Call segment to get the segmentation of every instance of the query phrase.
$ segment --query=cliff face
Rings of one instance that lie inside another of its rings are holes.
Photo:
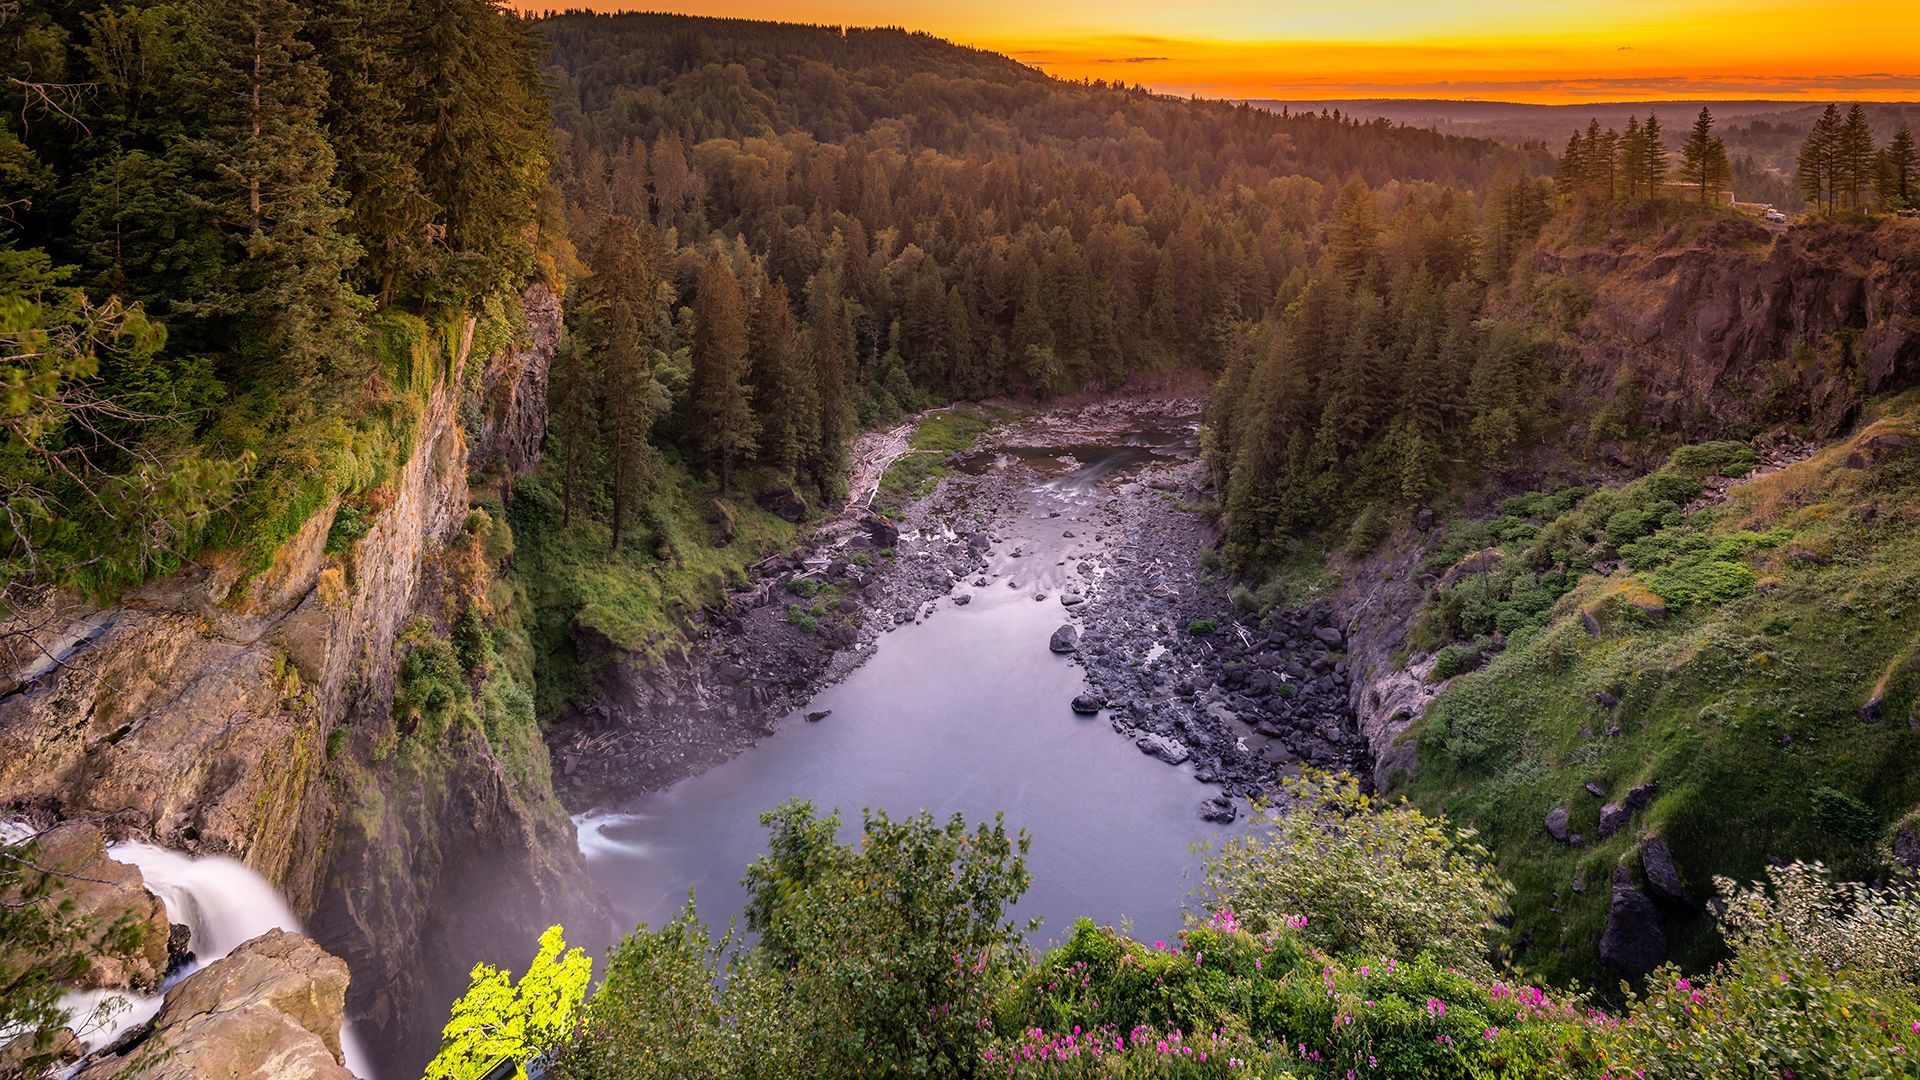
[[[1817,439],[1836,436],[1854,420],[1862,397],[1920,381],[1920,225],[1895,219],[1873,227],[1813,222],[1774,236],[1760,222],[1724,216],[1690,239],[1671,235],[1650,243],[1617,238],[1604,245],[1547,243],[1533,260],[1538,280],[1569,283],[1586,305],[1558,359],[1577,374],[1575,409],[1620,397],[1638,407],[1643,425],[1686,441],[1782,423],[1799,425]]]
[[[399,1017],[436,1009],[434,972],[469,967],[489,943],[518,949],[534,938],[536,910],[595,910],[570,823],[550,793],[544,757],[505,765],[486,737],[454,731],[413,769],[397,769],[389,756],[402,631],[445,603],[449,547],[468,521],[468,444],[458,419],[462,364],[488,363],[491,386],[508,388],[482,409],[489,453],[519,469],[530,465],[544,427],[546,369],[558,339],[559,311],[551,292],[536,286],[524,305],[527,326],[519,344],[495,357],[452,357],[453,377],[433,389],[404,460],[364,535],[341,552],[327,550],[337,506],[325,508],[279,551],[268,569],[250,577],[237,554],[217,553],[104,609],[67,596],[46,596],[3,629],[0,651],[0,804],[41,819],[89,819],[113,836],[149,838],[166,847],[238,857],[275,884],[327,948],[347,958],[354,972],[349,1014],[367,1017],[375,1045],[419,1043],[419,1032],[402,1032]],[[477,916],[461,898],[479,877],[511,879],[526,902]]]

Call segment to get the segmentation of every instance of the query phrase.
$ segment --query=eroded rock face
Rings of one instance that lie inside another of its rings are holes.
[[[185,979],[167,993],[164,1005],[140,1038],[120,1052],[94,1060],[77,1075],[84,1080],[242,1078],[265,1080],[351,1080],[352,1074],[344,1067],[340,1039],[348,980],[347,965],[306,938],[276,929],[240,945],[231,954]]]
[[[1875,394],[1920,380],[1920,233],[1900,221],[1870,228],[1830,223],[1800,224],[1774,240],[1757,222],[1726,216],[1694,238],[1639,248],[1543,249],[1535,259],[1536,269],[1591,284],[1593,305],[1577,327],[1579,342],[1572,365],[1580,372],[1581,395],[1600,399],[1629,374],[1643,391],[1647,421],[1684,435],[1717,433],[1744,422],[1790,419],[1806,424],[1816,437],[1835,434],[1851,422],[1862,394]],[[1788,364],[1802,339],[1818,350],[1849,327],[1859,331],[1844,362]],[[1793,380],[1786,397],[1803,405],[1795,417],[1759,417],[1782,378]]]
[[[467,456],[470,470],[477,471],[497,462],[514,475],[524,475],[538,463],[547,428],[547,393],[552,360],[557,351],[562,327],[560,300],[544,283],[535,283],[522,295],[522,340],[489,359],[481,375],[482,413],[474,431],[468,432]]]

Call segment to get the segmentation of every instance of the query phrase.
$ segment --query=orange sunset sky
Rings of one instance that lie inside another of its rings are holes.
[[[984,0],[962,4],[904,0],[718,0],[680,4],[641,4],[602,0],[511,0],[524,10],[587,6],[599,10],[665,10],[683,13],[851,25],[899,25],[1001,52],[1063,77],[1119,78],[1174,93],[1239,98],[1445,97],[1541,102],[1691,98],[1782,98],[1920,101],[1920,0],[1573,0],[1569,2],[1410,0],[1287,0]]]

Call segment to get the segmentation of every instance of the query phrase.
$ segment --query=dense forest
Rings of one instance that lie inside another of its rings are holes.
[[[619,301],[574,309],[581,340],[619,341],[566,368],[562,394],[614,403],[621,380],[683,388],[651,431],[728,480],[738,464],[761,464],[816,497],[833,497],[841,445],[850,430],[936,401],[1011,392],[1043,397],[1081,388],[1109,388],[1176,370],[1219,371],[1245,332],[1316,263],[1337,188],[1388,187],[1390,200],[1437,206],[1459,238],[1478,226],[1477,190],[1545,172],[1546,157],[1430,132],[1166,97],[1119,85],[1062,83],[1002,58],[897,30],[847,30],[635,15],[549,19],[561,178],[571,236],[582,239],[596,281],[603,261],[639,257],[665,288],[631,300],[639,347],[629,349]],[[627,439],[594,440],[593,408],[562,413],[561,443],[585,453],[611,453],[616,486],[637,472],[619,464]]]
[[[9,528],[0,544],[0,583],[55,581],[102,589],[137,583],[210,546],[247,548],[261,560],[333,495],[375,489],[433,372],[413,370],[414,351],[474,311],[493,309],[495,333],[545,243],[538,211],[551,151],[537,37],[486,0],[398,4],[359,0],[306,4],[262,0],[245,3],[38,3],[0,7],[0,54],[9,73],[0,141],[5,217],[0,227],[0,283],[7,350],[0,495]]]

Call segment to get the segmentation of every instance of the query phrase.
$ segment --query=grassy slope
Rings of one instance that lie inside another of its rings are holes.
[[[791,543],[796,528],[746,498],[718,501],[682,464],[664,459],[643,515],[616,558],[608,559],[610,531],[600,516],[578,511],[572,529],[560,528],[562,510],[558,477],[549,469],[516,486],[510,515],[517,546],[513,564],[514,578],[525,590],[533,612],[532,647],[537,658],[539,714],[547,717],[580,689],[589,669],[574,647],[575,630],[598,636],[625,651],[656,659],[680,643],[690,615],[722,601],[727,584],[744,581],[746,568]],[[722,513],[732,521],[733,539],[722,546],[712,519]]]
[[[1845,875],[1870,875],[1888,826],[1920,801],[1920,733],[1914,722],[1920,673],[1920,447],[1885,452],[1867,468],[1848,467],[1859,443],[1885,432],[1920,432],[1920,402],[1895,405],[1858,436],[1794,467],[1740,486],[1725,505],[1686,516],[1655,535],[1636,572],[1582,578],[1537,632],[1522,635],[1484,671],[1464,676],[1440,696],[1419,728],[1420,767],[1410,795],[1480,830],[1517,886],[1515,933],[1533,937],[1521,960],[1546,974],[1609,983],[1593,948],[1606,919],[1608,877],[1615,864],[1636,858],[1638,837],[1649,831],[1664,833],[1690,889],[1710,894],[1712,874],[1757,878],[1769,856],[1824,860]],[[1595,842],[1600,800],[1582,789],[1597,781],[1616,799],[1637,782],[1656,782],[1658,798],[1636,822],[1605,842]],[[1733,572],[1729,598],[1682,602],[1693,575],[1680,552],[1713,548],[1752,573]],[[1702,920],[1675,912],[1667,920],[1676,957],[1696,964],[1708,956],[1712,938]],[[1541,822],[1555,805],[1566,805],[1589,846],[1574,848],[1551,841]],[[1667,617],[1650,620],[1629,603],[1647,585],[1666,590]],[[1877,723],[1864,722],[1858,711],[1879,685],[1885,712]],[[1601,691],[1620,698],[1616,711],[1598,703]],[[1588,631],[1584,611],[1601,625],[1598,637]],[[1584,895],[1569,889],[1576,874],[1585,879]]]

